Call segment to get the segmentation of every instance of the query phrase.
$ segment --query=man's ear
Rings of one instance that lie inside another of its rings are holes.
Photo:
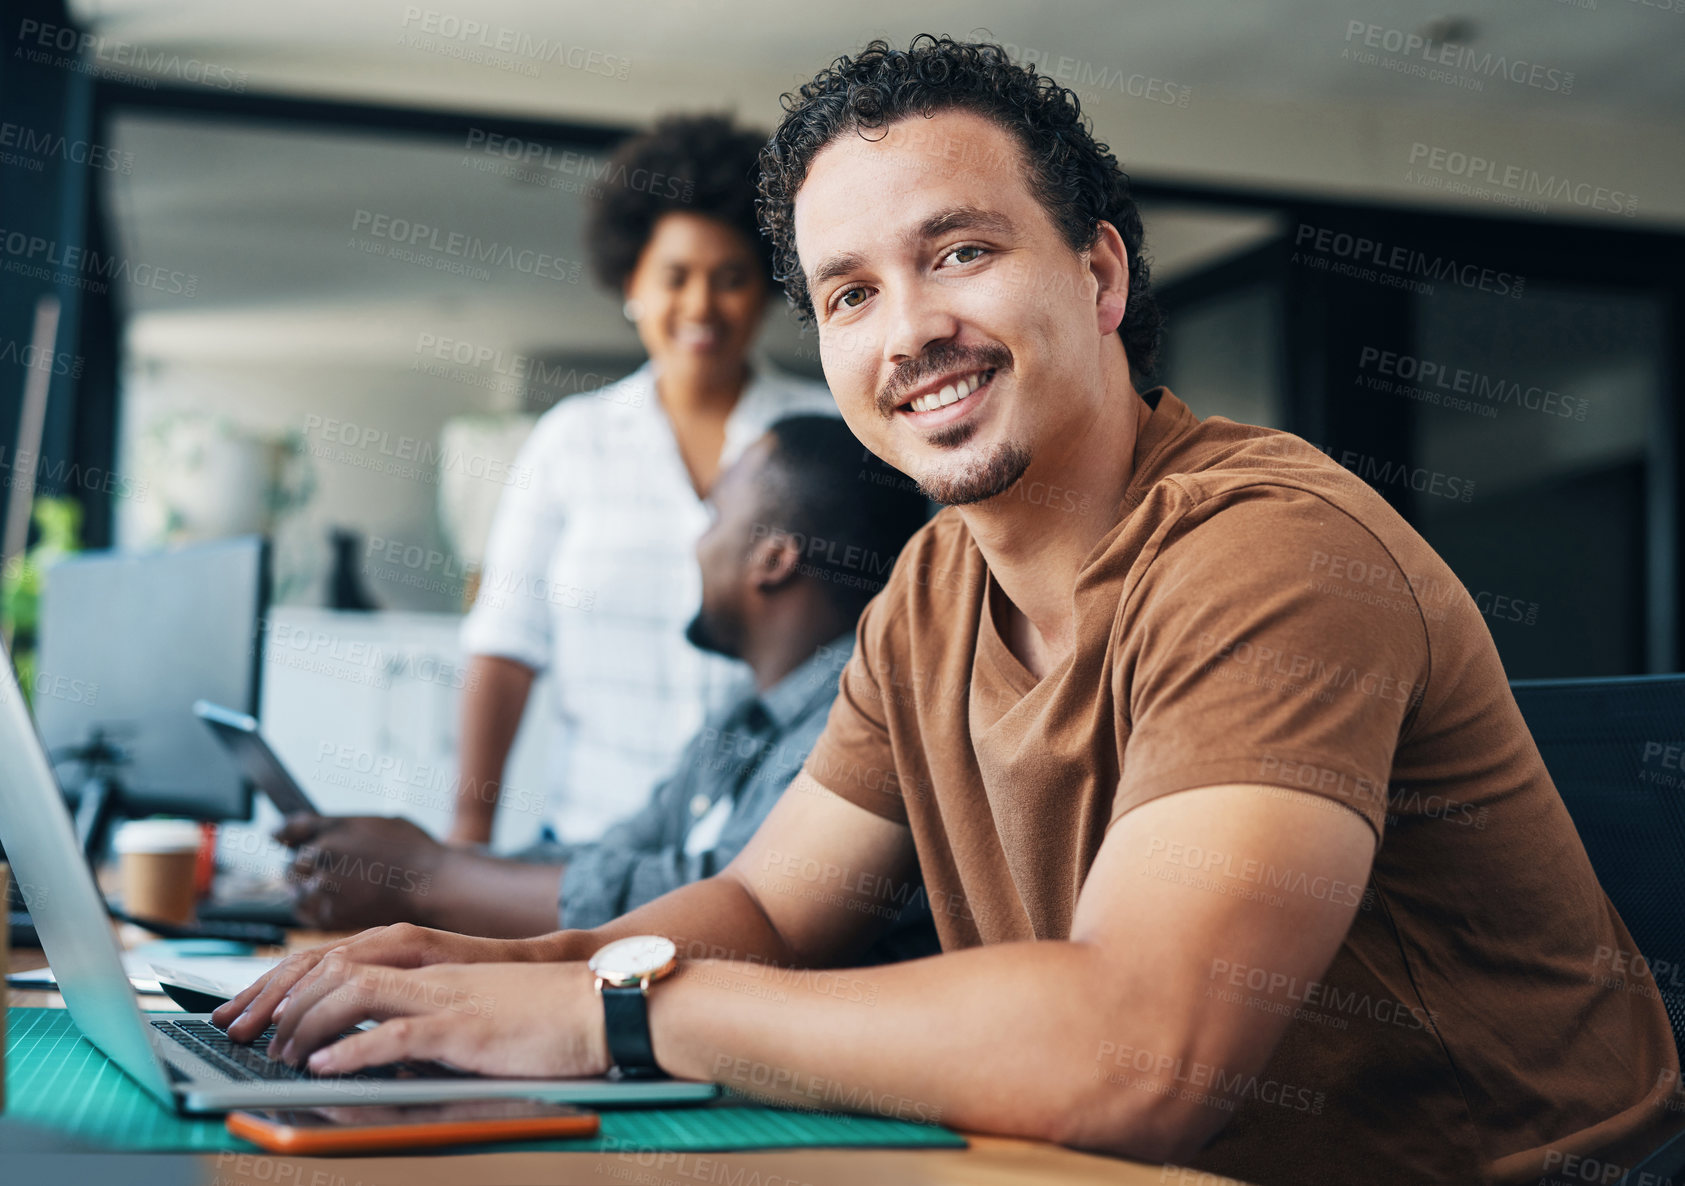
[[[774,531],[754,542],[750,551],[747,574],[753,587],[760,593],[768,593],[793,581],[799,574],[801,552],[796,539],[787,532]]]
[[[1101,219],[1098,223],[1094,242],[1087,253],[1089,269],[1097,281],[1096,306],[1097,328],[1101,337],[1115,333],[1123,320],[1126,311],[1130,280],[1130,270],[1126,246],[1113,224]]]

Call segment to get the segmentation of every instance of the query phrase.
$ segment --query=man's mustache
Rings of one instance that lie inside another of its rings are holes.
[[[901,364],[880,393],[878,401],[879,411],[886,419],[892,417],[896,409],[906,401],[906,394],[935,377],[957,371],[1001,370],[1010,366],[1011,356],[1004,346],[993,345],[978,347],[938,347],[917,358]]]

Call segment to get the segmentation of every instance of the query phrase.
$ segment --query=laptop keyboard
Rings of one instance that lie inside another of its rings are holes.
[[[402,1062],[364,1068],[349,1076],[321,1076],[271,1057],[266,1053],[275,1029],[271,1026],[250,1043],[237,1043],[215,1025],[200,1021],[152,1020],[151,1025],[161,1034],[238,1081],[305,1081],[351,1077],[382,1079],[428,1079],[473,1077],[468,1073],[434,1062]],[[357,1032],[353,1030],[339,1036],[345,1037]]]

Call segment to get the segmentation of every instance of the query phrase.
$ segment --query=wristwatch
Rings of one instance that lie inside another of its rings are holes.
[[[653,1053],[645,998],[652,983],[671,974],[677,967],[677,949],[672,941],[662,936],[644,935],[621,939],[603,946],[588,960],[588,968],[596,975],[595,986],[603,1001],[609,1054],[620,1076],[629,1078],[665,1076]]]

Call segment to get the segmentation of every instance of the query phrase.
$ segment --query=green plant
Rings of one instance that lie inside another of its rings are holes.
[[[63,497],[42,497],[35,500],[32,516],[38,535],[36,544],[19,557],[12,558],[0,574],[0,617],[4,622],[20,686],[27,701],[34,686],[36,633],[38,629],[40,601],[45,570],[58,560],[79,550],[83,508],[75,500]]]

